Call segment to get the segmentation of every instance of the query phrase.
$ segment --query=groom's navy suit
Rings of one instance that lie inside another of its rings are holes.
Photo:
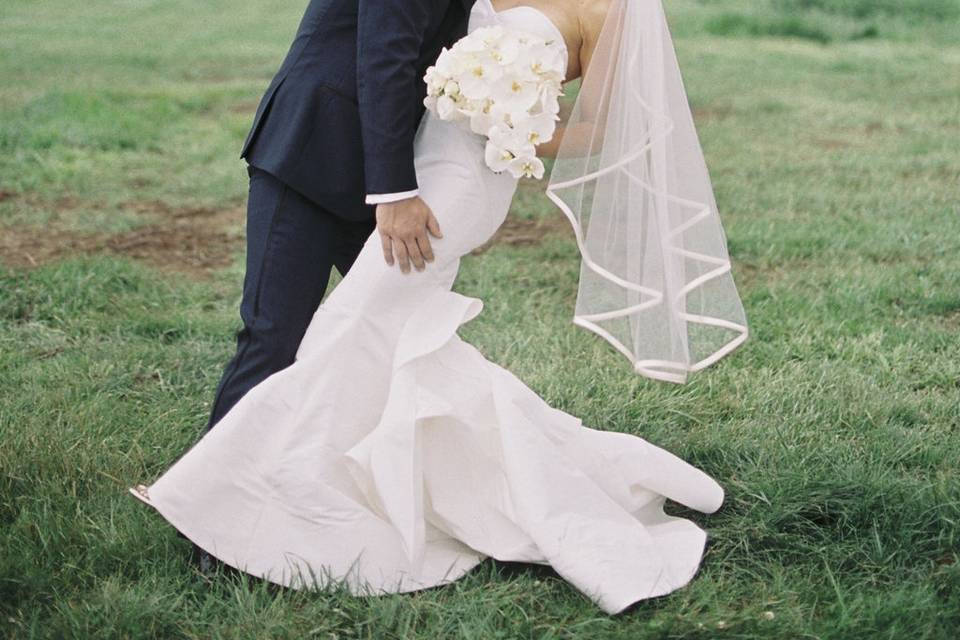
[[[345,218],[358,220],[373,217],[373,209],[364,203],[364,195],[410,191],[417,187],[413,166],[413,139],[421,115],[426,89],[422,76],[444,46],[449,46],[465,32],[468,9],[474,0],[311,0],[294,41],[284,61],[263,98],[241,154],[253,164],[273,174],[304,195]]]
[[[413,161],[413,141],[423,110],[424,72],[441,50],[465,34],[471,0],[310,0],[290,50],[261,101],[240,156],[247,159],[250,179],[246,230],[247,240],[246,267],[240,313],[244,326],[238,331],[236,352],[222,374],[206,429],[211,428],[248,390],[273,373],[291,365],[306,329],[322,298],[333,266],[344,275],[375,227],[375,207],[365,202],[366,196],[407,192],[418,188]]]

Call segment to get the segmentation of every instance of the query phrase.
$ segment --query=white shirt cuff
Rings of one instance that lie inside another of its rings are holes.
[[[410,191],[381,194],[370,194],[366,195],[366,204],[376,204],[394,202],[410,198],[418,195],[419,191],[418,188]]]

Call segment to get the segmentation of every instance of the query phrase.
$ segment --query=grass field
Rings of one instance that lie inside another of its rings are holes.
[[[465,261],[457,290],[485,299],[487,309],[462,332],[490,358],[514,371],[552,404],[599,428],[636,433],[703,468],[727,489],[728,501],[716,515],[689,514],[713,537],[701,572],[689,587],[610,618],[547,569],[487,561],[458,583],[417,594],[373,599],[274,590],[230,576],[207,581],[184,564],[188,546],[163,521],[125,494],[125,486],[159,474],[197,437],[222,368],[232,353],[242,275],[245,172],[237,154],[259,96],[286,50],[306,0],[112,0],[4,0],[0,21],[0,636],[14,638],[535,638],[568,639],[719,638],[950,639],[960,632],[960,0],[666,0],[686,83],[711,171],[752,333],[739,352],[680,387],[639,378],[601,341],[570,324],[578,267],[576,248],[563,221],[532,185],[524,189],[498,242]]]

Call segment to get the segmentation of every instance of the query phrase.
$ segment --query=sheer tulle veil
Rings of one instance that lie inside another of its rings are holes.
[[[661,0],[612,0],[600,39],[576,100],[548,183],[547,194],[572,223],[581,255],[581,270],[574,323],[601,335],[629,359],[638,375],[683,384],[689,374],[713,364],[745,342],[748,332],[744,310],[731,273],[731,265],[708,171],[698,139]]]

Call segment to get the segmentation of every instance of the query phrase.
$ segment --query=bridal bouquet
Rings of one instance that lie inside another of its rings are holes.
[[[544,165],[536,155],[535,146],[552,138],[559,115],[558,97],[562,94],[561,84],[567,68],[563,49],[554,41],[532,34],[499,26],[489,26],[475,30],[455,43],[451,49],[443,49],[435,64],[427,69],[425,80],[428,90],[424,105],[445,121],[461,121],[475,133],[486,136],[485,162],[495,172],[509,171],[514,177],[543,177]]]

